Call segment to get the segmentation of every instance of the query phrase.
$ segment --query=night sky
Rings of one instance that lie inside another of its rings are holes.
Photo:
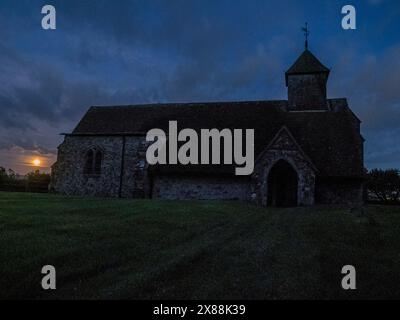
[[[113,105],[164,102],[189,102],[287,99],[284,73],[305,48],[301,28],[307,20],[311,29],[310,50],[332,71],[328,85],[328,98],[347,97],[351,108],[362,121],[362,133],[365,138],[365,163],[367,168],[382,167],[400,167],[400,2],[396,0],[335,1],[201,0],[143,0],[139,1],[83,0],[46,1],[24,0],[0,0],[0,165],[23,174],[34,169],[32,162],[36,157],[41,160],[41,169],[47,171],[56,158],[57,145],[63,140],[59,133],[71,132],[90,105]],[[48,31],[41,29],[41,7],[46,4],[53,4],[57,11],[57,30]],[[347,4],[353,4],[357,10],[357,30],[342,30],[341,25],[341,7]]]

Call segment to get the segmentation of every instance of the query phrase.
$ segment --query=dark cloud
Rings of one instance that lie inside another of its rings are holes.
[[[54,155],[56,154],[56,150],[47,148],[37,144],[33,142],[28,139],[14,138],[12,142],[10,141],[1,141],[0,139],[0,149],[11,149],[14,147],[18,147],[28,151],[34,151],[40,154],[45,155]]]

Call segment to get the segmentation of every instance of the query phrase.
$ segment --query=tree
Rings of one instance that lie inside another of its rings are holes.
[[[32,172],[31,172],[26,175],[27,183],[27,191],[32,192],[47,192],[48,190],[48,186],[50,182],[50,174],[43,172],[38,171],[40,170],[36,170]]]
[[[8,178],[6,170],[4,167],[0,167],[0,186],[1,186],[6,182]]]
[[[12,170],[10,169],[6,170],[4,167],[0,167],[0,190],[5,191],[18,191],[22,192],[25,191],[25,187],[24,183],[25,182],[20,179],[18,179],[18,175]]]
[[[389,169],[385,170],[379,169],[373,169],[368,173],[367,177],[367,186],[368,190],[372,193],[381,201],[385,203],[394,202],[398,202],[400,197],[400,173],[398,169]]]

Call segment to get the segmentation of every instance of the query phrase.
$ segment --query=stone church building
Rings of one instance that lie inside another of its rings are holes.
[[[316,204],[336,204],[355,205],[363,203],[363,138],[360,133],[360,121],[348,106],[346,99],[327,99],[327,83],[330,71],[307,48],[285,74],[289,99],[278,101],[225,102],[96,107],[91,107],[71,133],[67,134],[58,149],[58,158],[52,169],[52,180],[51,187],[55,192],[68,195],[85,195],[111,197],[169,199],[219,199],[247,201],[268,206],[304,206]],[[148,131],[157,127],[168,133],[168,121],[177,121],[180,128],[203,129],[254,129],[254,146],[255,158],[254,171],[251,176],[235,176],[233,165],[147,165],[146,151],[149,144],[145,138]]]

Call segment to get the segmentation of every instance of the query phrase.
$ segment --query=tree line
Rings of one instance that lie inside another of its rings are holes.
[[[366,185],[368,192],[368,200],[373,203],[394,204],[400,204],[400,170],[396,169],[388,169],[384,170],[380,169],[374,169],[367,172]]]
[[[49,191],[48,188],[50,181],[50,174],[36,170],[22,176],[18,174],[11,169],[7,170],[3,167],[0,166],[0,191],[21,192],[39,192],[41,193]]]

